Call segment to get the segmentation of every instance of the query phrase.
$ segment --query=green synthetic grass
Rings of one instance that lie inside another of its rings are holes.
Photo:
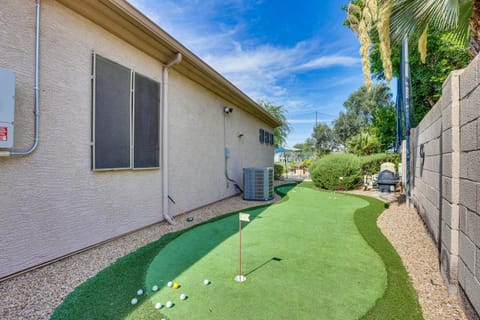
[[[362,317],[366,319],[421,319],[421,312],[404,268],[397,254],[376,227],[375,222],[383,207],[383,203],[366,197],[362,198],[338,194],[334,200],[330,193],[314,191],[311,184],[304,184],[289,193],[289,200],[270,206],[263,206],[248,210],[253,221],[244,225],[244,270],[248,280],[243,284],[234,283],[233,276],[237,273],[238,223],[235,213],[183,231],[169,234],[121,259],[75,289],[55,311],[51,319],[118,319],[127,317],[133,319],[235,319],[357,319]],[[148,296],[141,297],[138,305],[134,307],[129,302],[139,287],[150,289],[153,284],[158,284],[162,289],[155,295],[148,289]],[[154,310],[153,303],[160,301],[164,304],[167,298],[175,302],[173,309]],[[166,282],[173,278],[183,286],[177,290],[164,287]],[[292,186],[276,188],[277,193],[285,194]],[[186,301],[180,301],[177,296],[184,291],[189,297]],[[208,287],[202,284],[204,277],[213,281]]]
[[[405,268],[399,256],[390,243],[381,232],[376,225],[376,221],[379,215],[383,210],[385,204],[372,198],[363,196],[357,196],[369,202],[369,206],[364,208],[358,209],[355,215],[355,223],[358,229],[367,242],[381,257],[386,267],[388,275],[388,285],[383,297],[377,301],[376,306],[361,318],[366,320],[377,319],[423,319],[422,312],[416,293],[412,286]]]

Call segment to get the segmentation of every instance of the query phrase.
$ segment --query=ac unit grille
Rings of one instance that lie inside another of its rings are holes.
[[[274,195],[273,186],[273,168],[269,167],[254,167],[250,168],[243,168],[244,180],[244,200],[250,200],[265,201],[273,199]]]

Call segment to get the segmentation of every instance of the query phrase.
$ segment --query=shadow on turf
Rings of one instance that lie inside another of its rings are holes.
[[[76,319],[113,319],[125,318],[132,310],[131,300],[140,287],[145,285],[146,274],[151,263],[161,249],[184,233],[198,227],[218,220],[230,218],[238,214],[239,210],[209,220],[189,228],[164,235],[158,240],[138,249],[132,253],[119,259],[114,263],[80,285],[64,299],[63,303],[56,308],[50,319]],[[204,247],[202,251],[195,254],[188,263],[193,263],[211,250],[225,238],[220,238]],[[281,196],[284,200],[288,198],[287,193],[297,185],[295,184],[277,186],[274,191]],[[251,214],[250,219],[254,219],[271,204],[267,204],[242,210]],[[149,307],[144,319],[157,319],[163,315],[153,308]],[[173,279],[188,266],[182,265],[175,269],[168,277]],[[227,237],[239,231],[235,222],[223,236]],[[148,300],[149,295],[145,294],[139,298],[139,303],[135,308],[139,307]],[[277,261],[275,257],[268,261]]]
[[[246,273],[245,272],[245,276],[249,275],[256,271],[265,266],[271,262],[274,261],[278,261],[278,262],[282,261],[282,258],[274,257],[270,259],[269,259],[263,263],[254,268]]]

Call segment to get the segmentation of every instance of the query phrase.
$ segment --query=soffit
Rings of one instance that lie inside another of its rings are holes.
[[[134,46],[165,64],[173,60],[177,53],[181,53],[183,58],[181,63],[173,66],[176,71],[218,95],[231,104],[251,114],[274,128],[282,124],[275,119],[268,112],[202,60],[126,1],[122,0],[56,0],[60,3],[105,29],[114,35]]]

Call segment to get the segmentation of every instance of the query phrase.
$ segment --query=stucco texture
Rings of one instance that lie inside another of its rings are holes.
[[[26,157],[0,158],[0,278],[162,220],[161,183],[163,169],[96,172],[91,171],[91,85],[92,53],[95,52],[160,82],[163,64],[89,21],[52,0],[44,0],[42,4],[41,18],[40,73],[40,142],[36,152]],[[223,116],[222,106],[226,104],[213,93],[171,70],[169,86],[170,113],[168,119],[169,125],[170,195],[187,210],[219,200],[235,193],[233,186],[226,188],[223,152]],[[34,1],[3,0],[0,15],[0,67],[14,70],[17,74],[16,92],[15,149],[28,149],[32,142],[35,8]],[[269,129],[260,121],[237,108],[227,120],[227,145],[231,150],[229,172],[232,178],[241,179],[241,166],[273,166],[273,147],[258,144],[258,128]],[[244,139],[235,138],[237,131],[245,132]]]

